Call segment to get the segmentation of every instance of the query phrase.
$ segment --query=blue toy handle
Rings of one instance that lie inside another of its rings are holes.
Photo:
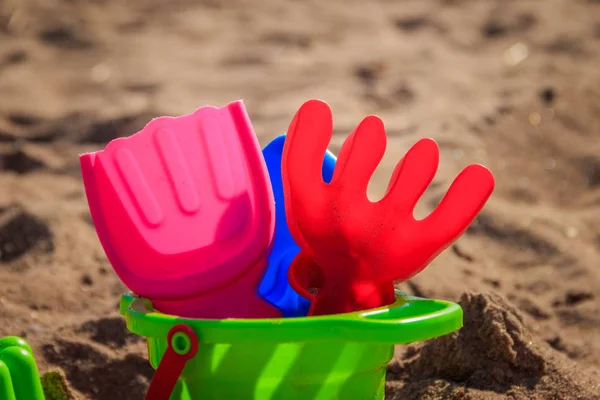
[[[288,281],[288,270],[291,263],[300,250],[291,235],[286,220],[281,168],[285,134],[281,134],[263,148],[263,156],[265,160],[274,194],[276,219],[275,226],[275,236],[272,250],[268,260],[268,266],[259,287],[259,295],[267,301],[280,309],[284,317],[295,317],[306,316],[310,307],[310,302],[293,290]],[[324,158],[322,173],[324,181],[329,183],[333,175],[336,159],[332,153],[327,151]]]

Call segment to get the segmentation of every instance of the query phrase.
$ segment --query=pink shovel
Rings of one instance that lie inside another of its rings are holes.
[[[274,199],[259,145],[242,101],[237,101],[220,108],[206,106],[187,116],[155,118],[141,131],[129,137],[112,140],[103,151],[81,155],[80,160],[88,203],[96,230],[109,261],[124,284],[135,293],[151,299],[155,308],[165,313],[198,318],[228,318],[278,317],[281,313],[256,295],[256,287],[263,273],[274,230]]]

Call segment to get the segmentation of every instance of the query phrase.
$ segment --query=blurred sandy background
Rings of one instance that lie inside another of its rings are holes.
[[[413,280],[399,286],[411,294],[460,301],[465,309],[465,328],[458,333],[423,345],[402,346],[389,369],[388,399],[599,399],[600,395],[600,79],[600,0],[326,0],[285,1],[265,0],[0,0],[0,309],[0,335],[22,335],[33,345],[41,370],[58,369],[65,374],[78,399],[142,399],[152,372],[146,360],[144,341],[127,333],[116,306],[124,289],[107,262],[91,224],[79,171],[78,154],[102,148],[108,140],[136,132],[154,116],[183,114],[207,104],[220,106],[242,97],[263,145],[285,130],[302,101],[318,97],[330,103],[335,117],[334,153],[361,118],[372,112],[384,118],[389,137],[388,152],[371,185],[373,199],[382,194],[394,164],[419,137],[436,138],[442,150],[441,170],[420,205],[419,213],[428,212],[463,166],[477,161],[491,168],[497,179],[496,192],[470,231]]]

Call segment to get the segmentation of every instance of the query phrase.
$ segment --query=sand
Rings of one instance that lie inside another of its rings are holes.
[[[285,130],[300,103],[311,98],[325,99],[334,111],[335,129],[331,150],[337,152],[343,140],[365,114],[376,113],[384,119],[389,137],[387,153],[369,188],[373,200],[381,196],[397,159],[420,137],[432,137],[440,143],[442,159],[439,174],[419,205],[418,215],[427,215],[461,168],[474,161],[490,166],[497,179],[497,190],[469,231],[416,278],[398,286],[414,295],[459,301],[465,310],[465,327],[457,333],[422,344],[399,347],[389,370],[387,399],[600,399],[600,103],[600,1],[586,0],[479,0],[329,1],[99,0],[3,0],[0,4],[0,283],[0,335],[21,335],[33,346],[41,370],[63,372],[77,399],[142,399],[152,374],[142,340],[128,333],[116,307],[124,288],[106,260],[92,226],[82,186],[77,154],[102,148],[111,139],[135,132],[154,116],[184,114],[206,104],[221,105],[243,97],[262,145]]]

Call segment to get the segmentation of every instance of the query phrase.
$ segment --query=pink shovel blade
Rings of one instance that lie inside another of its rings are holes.
[[[154,299],[176,300],[188,298],[219,287],[239,278],[269,250],[274,228],[274,200],[261,150],[242,101],[237,101],[220,108],[205,106],[191,114],[178,117],[163,117],[152,120],[143,130],[129,137],[112,140],[103,151],[81,155],[80,159],[87,198],[97,233],[107,256],[123,283],[137,294]]]

